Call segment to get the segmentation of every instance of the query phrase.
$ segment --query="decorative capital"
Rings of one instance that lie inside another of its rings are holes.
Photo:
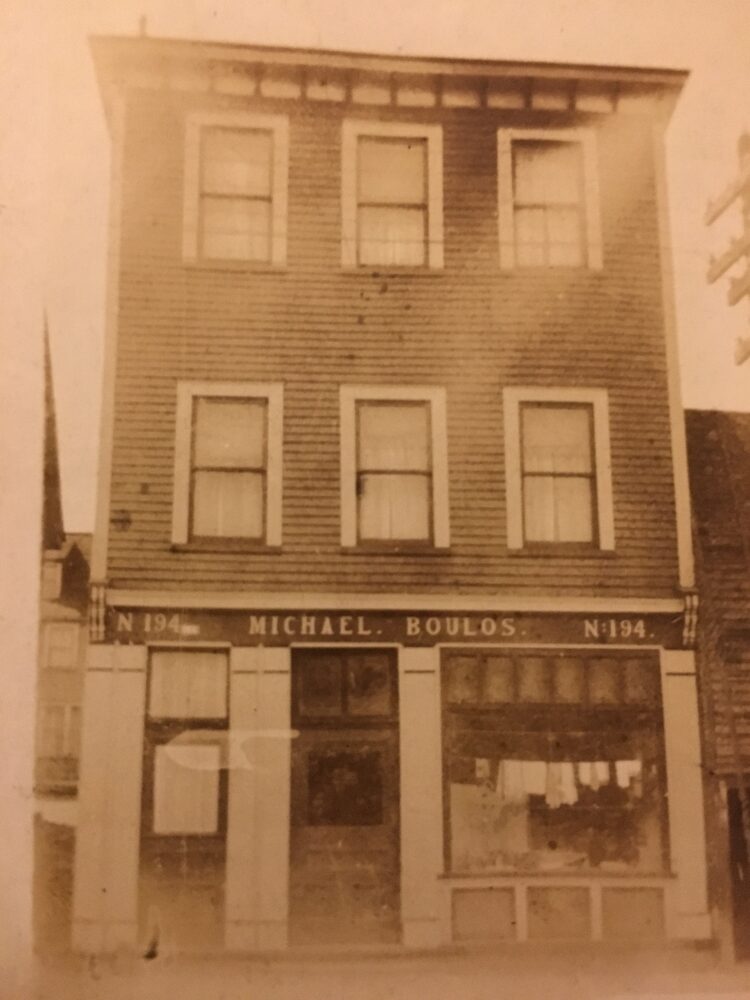
[[[103,642],[105,637],[106,586],[106,582],[91,582],[89,592],[89,639],[91,643]]]

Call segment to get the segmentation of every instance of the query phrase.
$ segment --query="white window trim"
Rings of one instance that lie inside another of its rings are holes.
[[[427,143],[427,231],[428,241],[426,266],[430,269],[441,269],[444,263],[443,200],[443,159],[441,126],[402,122],[381,122],[361,120],[345,120],[342,126],[342,166],[341,170],[342,226],[342,266],[349,269],[358,267],[357,254],[357,145],[360,137],[389,137],[425,139]]]
[[[341,544],[345,547],[355,547],[360,544],[357,535],[357,507],[356,484],[357,471],[356,442],[356,402],[364,400],[372,400],[386,402],[413,401],[430,403],[431,413],[433,547],[446,548],[450,545],[448,483],[446,393],[443,387],[342,386],[340,390],[341,536]]]
[[[265,537],[262,544],[277,546],[281,544],[282,529],[283,407],[283,384],[196,381],[178,383],[176,422],[172,534],[173,544],[187,544],[189,540],[189,514],[193,402],[196,397],[233,397],[245,399],[260,398],[267,400],[268,407],[265,515]]]
[[[261,129],[271,131],[273,138],[272,167],[272,203],[270,263],[277,266],[285,266],[287,255],[288,174],[289,154],[289,124],[286,115],[250,114],[238,112],[201,112],[189,115],[186,120],[185,133],[183,235],[183,259],[190,261],[202,261],[199,250],[200,148],[200,136],[203,129],[210,126],[237,129]],[[205,258],[209,262],[222,258]],[[242,264],[242,260],[232,261]]]
[[[583,158],[584,206],[586,229],[586,262],[582,267],[599,271],[603,266],[603,254],[601,230],[600,197],[597,162],[598,156],[596,134],[592,128],[554,128],[548,129],[504,128],[497,131],[497,159],[498,207],[500,266],[503,270],[516,269],[512,144],[514,140],[557,141],[581,143]]]
[[[520,408],[522,403],[530,402],[590,404],[593,410],[598,542],[598,549],[608,551],[615,549],[612,478],[610,444],[608,394],[606,389],[515,387],[503,389],[504,411],[507,539],[508,547],[515,550],[524,548],[521,460]]]

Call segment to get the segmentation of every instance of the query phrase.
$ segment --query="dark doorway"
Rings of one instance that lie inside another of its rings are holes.
[[[291,787],[290,898],[290,936],[292,944],[396,942],[399,938],[399,834],[398,683],[395,653],[387,650],[315,650],[294,652],[292,671],[292,722],[299,735],[293,744]]]
[[[728,789],[728,808],[730,851],[730,862],[732,897],[735,957],[738,960],[750,960],[750,866],[748,858],[748,846],[744,830],[740,795],[737,789]]]

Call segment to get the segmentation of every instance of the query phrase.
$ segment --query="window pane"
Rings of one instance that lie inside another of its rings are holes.
[[[156,747],[154,770],[154,800],[153,831],[159,834],[212,834],[218,831],[220,747],[215,745],[182,745],[169,744]]]
[[[77,657],[78,625],[49,625],[47,629],[47,666],[53,668],[72,668],[76,666]]]
[[[299,699],[298,706],[300,715],[309,717],[332,716],[339,716],[343,713],[342,696],[342,661],[338,656],[310,655],[299,675]]]
[[[574,208],[556,207],[546,209],[546,215],[548,239],[548,261],[550,265],[559,266],[579,266],[583,263],[582,250],[581,218],[578,210]]]
[[[517,204],[578,203],[581,196],[581,148],[579,143],[561,143],[550,141],[513,141],[514,198]]]
[[[488,703],[505,703],[514,701],[514,670],[513,661],[506,657],[489,656],[486,660],[485,667],[485,681],[484,700]]]
[[[266,261],[270,259],[271,201],[240,198],[220,198],[203,196],[201,200],[201,255],[210,259],[238,259],[256,261]]]
[[[515,238],[516,262],[519,266],[528,267],[543,266],[546,262],[546,235],[545,210],[541,208],[516,208],[515,213]]]
[[[203,133],[202,158],[202,179],[201,188],[204,193],[236,194],[271,198],[272,137],[270,132],[250,130],[207,129]]]
[[[39,741],[39,754],[43,757],[62,757],[65,752],[65,705],[44,705],[41,711]]]
[[[430,477],[425,475],[393,474],[378,473],[359,475],[359,538],[369,540],[430,540]]]
[[[164,650],[152,653],[150,677],[149,716],[157,718],[225,718],[227,714],[227,663],[225,654],[212,652]]]
[[[607,704],[614,705],[621,701],[620,690],[620,683],[621,667],[617,660],[597,659],[590,662],[588,673],[589,699],[592,704]]]
[[[591,434],[591,410],[587,407],[567,407],[524,405],[522,411],[523,468],[525,472],[569,473],[590,473],[592,469]]]
[[[428,471],[430,467],[429,412],[428,404],[370,403],[359,403],[358,408],[358,466],[360,470],[373,471],[377,470],[392,471],[399,470]]]
[[[393,204],[424,204],[426,200],[426,139],[395,139],[361,138],[359,142],[358,177],[358,201]]]
[[[559,477],[534,475],[524,477],[524,539],[528,542],[576,542],[585,543],[593,541],[592,483],[588,477]]]
[[[264,477],[262,473],[246,472],[198,471],[194,476],[192,523],[192,536],[197,537],[214,537],[262,539],[264,535],[263,515],[264,511]]]
[[[361,716],[381,716],[390,714],[392,697],[391,684],[391,675],[388,659],[376,654],[363,656],[347,665],[347,706],[349,714]]]
[[[200,397],[195,400],[194,465],[201,467],[245,467],[262,468],[264,464],[266,415],[267,405],[265,401]]]
[[[359,264],[380,264],[408,266],[419,266],[425,263],[426,221],[426,210],[421,208],[361,207],[359,211]]]

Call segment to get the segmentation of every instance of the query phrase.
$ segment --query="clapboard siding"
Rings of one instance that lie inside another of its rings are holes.
[[[114,443],[108,577],[114,586],[387,592],[393,590],[467,593],[674,594],[677,570],[656,202],[649,120],[608,115],[598,127],[604,270],[507,273],[498,270],[496,131],[500,125],[582,124],[584,117],[505,111],[390,110],[389,119],[443,124],[445,267],[441,272],[410,274],[344,273],[340,265],[340,129],[343,116],[380,119],[378,110],[257,99],[251,107],[290,115],[288,266],[283,270],[189,266],[181,262],[184,117],[188,109],[210,106],[206,97],[130,92],[126,125]],[[283,544],[281,553],[171,552],[170,546],[176,391],[180,378],[284,382]],[[451,545],[447,554],[342,553],[339,532],[339,385],[344,384],[438,385],[447,388]],[[616,553],[545,558],[506,551],[502,388],[514,385],[605,387],[609,390],[615,506]],[[222,107],[248,106],[226,99]]]

